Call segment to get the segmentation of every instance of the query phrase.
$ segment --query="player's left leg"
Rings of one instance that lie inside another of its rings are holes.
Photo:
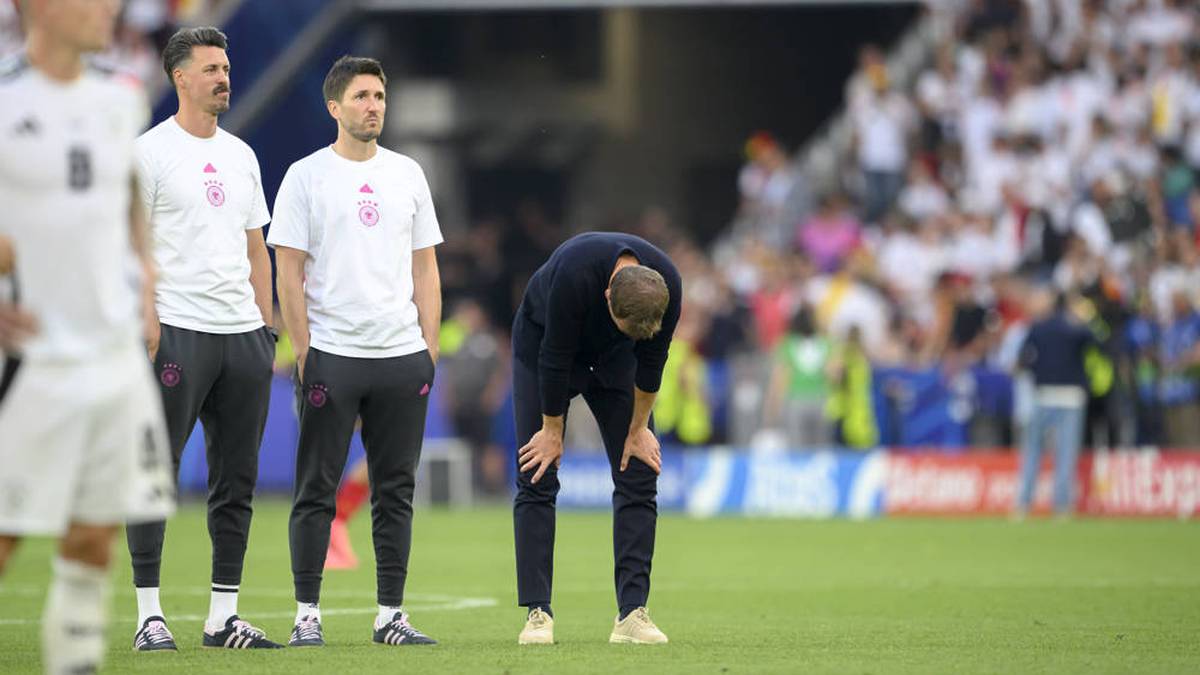
[[[237,602],[252,515],[252,499],[257,476],[259,450],[268,410],[273,370],[274,340],[264,327],[250,332],[220,336],[222,359],[220,372],[201,408],[200,419],[205,430],[208,466],[208,527],[212,545],[212,584],[209,615],[205,623],[205,632],[211,635],[225,631],[231,621],[238,621]]]
[[[625,472],[619,469],[633,413],[633,393],[631,389],[603,387],[597,384],[584,393],[584,397],[598,423],[609,461],[614,485],[613,510],[614,578],[619,609],[609,641],[642,644],[666,643],[667,638],[650,619],[646,609],[650,585],[650,574],[654,549],[657,517],[657,474],[647,465],[636,459],[630,460]]]
[[[80,368],[73,380],[81,391],[95,392],[89,405],[72,409],[81,420],[85,435],[77,474],[64,480],[72,485],[69,525],[53,567],[54,573],[43,622],[43,641],[50,672],[88,672],[98,664],[104,648],[103,635],[107,621],[111,549],[120,523],[161,522],[174,512],[174,481],[160,397],[154,387],[148,362],[139,346],[133,344],[128,351],[98,358],[94,364]],[[142,631],[142,639],[153,642],[170,635],[163,629]]]
[[[73,522],[61,541],[59,553],[52,563],[52,577],[47,596],[42,623],[42,642],[44,665],[47,674],[95,672],[98,668],[105,649],[104,634],[107,622],[110,587],[110,565],[112,544],[118,529],[118,525],[97,525]]]
[[[412,501],[425,424],[428,401],[434,377],[434,365],[427,350],[405,356],[379,360],[372,372],[371,385],[362,407],[362,432],[371,482],[373,540],[376,554],[378,610],[373,636],[374,642],[393,645],[437,644],[411,625],[401,608],[411,547]]]

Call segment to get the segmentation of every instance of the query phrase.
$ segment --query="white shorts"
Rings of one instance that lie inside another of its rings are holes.
[[[0,535],[62,535],[70,523],[102,525],[163,520],[175,511],[175,487],[160,397],[145,352],[135,347],[85,363],[49,363],[26,360],[21,363],[0,405]]]

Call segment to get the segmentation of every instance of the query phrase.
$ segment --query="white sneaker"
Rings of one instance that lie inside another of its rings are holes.
[[[535,608],[530,611],[525,625],[518,638],[518,645],[541,644],[554,644],[553,629],[554,622],[551,616],[539,608]]]
[[[609,643],[620,644],[668,644],[668,638],[651,620],[646,607],[639,607],[633,611],[623,620],[617,619],[614,623],[614,627],[609,639]]]

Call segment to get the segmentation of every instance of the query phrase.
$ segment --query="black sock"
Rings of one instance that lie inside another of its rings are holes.
[[[550,603],[538,603],[527,606],[530,613],[536,609],[540,609],[552,618],[553,618],[553,613],[549,604]]]
[[[621,607],[619,611],[619,621],[623,620],[631,613],[639,607],[634,606],[629,607]]]

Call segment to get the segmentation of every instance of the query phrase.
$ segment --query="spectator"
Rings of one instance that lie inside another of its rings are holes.
[[[787,333],[776,349],[772,357],[773,364],[764,413],[764,426],[782,429],[790,449],[811,449],[825,447],[829,442],[829,425],[825,417],[825,402],[829,391],[826,374],[831,348],[829,339],[817,333],[814,317],[809,307],[801,306],[793,316]]]
[[[1200,314],[1196,311],[1193,301],[1185,289],[1177,289],[1172,296],[1172,313],[1170,319],[1161,332],[1161,353],[1163,373],[1160,388],[1160,398],[1163,407],[1164,441],[1168,446],[1178,448],[1200,446],[1200,383],[1197,379],[1200,373]]]
[[[796,239],[799,250],[813,263],[818,271],[824,273],[834,272],[841,268],[848,257],[861,244],[861,226],[851,209],[845,196],[840,194],[834,194],[821,198],[816,212],[798,228]]]
[[[908,162],[908,135],[915,125],[915,114],[908,97],[891,87],[886,67],[880,64],[871,67],[866,74],[871,87],[870,93],[862,97],[852,111],[858,160],[863,179],[864,195],[863,220],[869,224],[875,224],[889,208],[903,185],[904,172]]]
[[[786,245],[792,228],[809,206],[800,176],[777,140],[766,132],[758,132],[746,143],[746,154],[749,161],[742,169],[738,179],[741,201],[738,218],[742,223],[742,228],[760,240],[776,247]]]
[[[835,439],[839,445],[858,450],[872,449],[878,442],[878,429],[873,409],[871,383],[872,368],[862,340],[862,334],[858,326],[851,326],[844,341],[834,349],[827,371],[831,392],[826,410],[827,415],[834,425]]]
[[[899,208],[909,217],[920,222],[945,216],[950,208],[950,202],[945,190],[935,179],[928,163],[917,158],[910,163],[907,183],[900,193],[899,200]]]
[[[480,304],[470,297],[458,301],[451,316],[444,322],[440,337],[442,360],[440,366],[445,372],[444,399],[457,435],[467,443],[472,453],[473,472],[485,493],[498,494],[503,491],[506,481],[505,461],[490,443],[492,420],[508,392],[509,374],[508,370],[509,356],[502,340],[497,339]]]
[[[1030,372],[1035,386],[1035,401],[1030,427],[1025,435],[1022,452],[1020,481],[1015,509],[1018,518],[1025,517],[1032,503],[1034,486],[1039,473],[1046,434],[1054,434],[1055,461],[1054,510],[1061,516],[1069,515],[1074,509],[1073,488],[1077,458],[1082,440],[1087,386],[1087,379],[1084,368],[1084,351],[1095,344],[1091,331],[1068,318],[1065,295],[1059,294],[1054,302],[1054,311],[1033,323],[1021,351],[1020,366]]]

